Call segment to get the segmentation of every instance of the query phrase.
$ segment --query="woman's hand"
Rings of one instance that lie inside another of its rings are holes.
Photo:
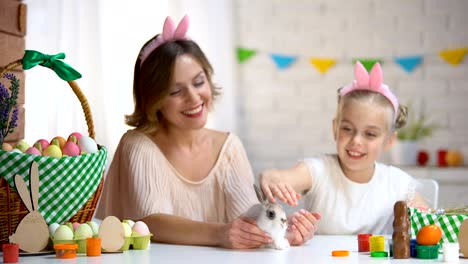
[[[301,210],[292,215],[288,219],[288,228],[286,236],[289,241],[290,245],[295,246],[301,245],[313,237],[317,229],[318,220],[322,217],[317,213],[311,213],[301,208]]]
[[[267,233],[263,231],[256,225],[256,221],[245,217],[240,217],[227,224],[222,227],[222,232],[220,232],[220,246],[225,248],[240,249],[244,249],[257,248],[264,245],[272,243],[272,239]]]
[[[268,199],[272,202],[276,202],[275,195],[279,200],[292,206],[297,206],[298,204],[297,200],[301,198],[301,195],[294,190],[289,183],[284,182],[281,176],[280,171],[273,169],[271,170],[267,170],[261,173],[259,179],[261,188]]]

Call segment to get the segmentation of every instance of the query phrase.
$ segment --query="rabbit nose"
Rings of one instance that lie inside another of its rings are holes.
[[[287,223],[287,219],[283,218],[281,220],[283,224]]]

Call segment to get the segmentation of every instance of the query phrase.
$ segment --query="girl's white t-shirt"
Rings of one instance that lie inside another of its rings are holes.
[[[340,166],[337,155],[323,155],[317,157],[305,159],[304,163],[308,166],[312,181],[312,187],[304,194],[304,205],[307,210],[320,213],[322,217],[318,225],[317,234],[330,235],[353,235],[362,233],[383,234],[391,234],[393,230],[393,208],[396,201],[408,199],[408,195],[414,194],[415,181],[410,175],[395,167],[375,162],[374,174],[368,183],[357,183],[350,180],[344,175]]]

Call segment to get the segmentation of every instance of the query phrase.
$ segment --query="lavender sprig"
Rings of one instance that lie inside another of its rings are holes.
[[[10,81],[10,87],[9,91],[1,82],[0,85],[0,144],[2,144],[7,135],[14,132],[14,128],[18,125],[19,110],[17,106],[17,102],[19,91],[20,84],[19,81],[14,74],[10,73],[6,73],[2,76]]]

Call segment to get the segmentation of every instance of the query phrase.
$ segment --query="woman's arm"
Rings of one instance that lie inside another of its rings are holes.
[[[148,226],[150,230],[154,235],[153,240],[157,242],[186,245],[218,246],[219,247],[239,249],[256,248],[271,243],[271,237],[256,226],[255,222],[246,218],[238,218],[227,224],[215,223],[209,223],[190,220],[185,218],[166,214],[152,214],[142,219]]]
[[[304,162],[300,162],[293,167],[289,169],[280,170],[276,169],[266,170],[260,174],[260,184],[264,193],[271,202],[275,202],[275,195],[280,200],[292,206],[297,206],[297,200],[301,198],[300,193],[311,188],[312,182],[309,170],[307,166]]]

